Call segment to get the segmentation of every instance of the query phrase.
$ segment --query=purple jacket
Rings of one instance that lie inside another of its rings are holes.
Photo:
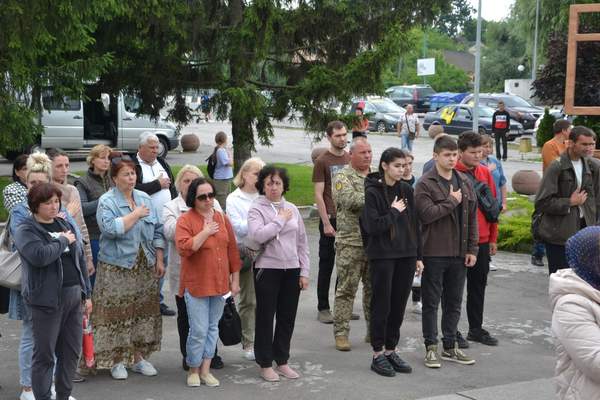
[[[301,268],[300,276],[309,277],[309,255],[306,232],[302,217],[294,204],[287,202],[283,198],[279,206],[275,205],[262,195],[252,202],[248,214],[248,238],[266,246],[263,253],[256,259],[255,268],[286,269]],[[293,209],[293,216],[288,222],[277,215],[278,208]]]

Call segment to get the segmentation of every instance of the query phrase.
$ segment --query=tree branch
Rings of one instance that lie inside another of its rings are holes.
[[[296,89],[297,87],[298,86],[280,85],[270,84],[265,82],[261,82],[249,79],[245,79],[245,82],[258,86],[262,88],[273,89]]]

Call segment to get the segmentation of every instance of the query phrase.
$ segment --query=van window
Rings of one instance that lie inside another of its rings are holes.
[[[133,113],[138,113],[140,108],[140,101],[138,97],[130,95],[124,95],[123,100],[124,106],[126,111]]]
[[[67,96],[59,96],[55,94],[51,91],[44,91],[42,97],[43,108],[50,111],[54,110],[69,111],[77,111],[81,109],[81,103],[79,99],[74,99]]]

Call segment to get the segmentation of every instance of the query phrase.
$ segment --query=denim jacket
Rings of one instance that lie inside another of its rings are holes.
[[[150,265],[154,265],[156,261],[156,248],[165,249],[165,242],[163,234],[163,226],[157,209],[153,206],[150,196],[143,192],[135,189],[133,191],[133,198],[136,205],[146,205],[150,210],[150,214],[136,222],[129,230],[125,232],[123,218],[132,211],[123,194],[115,187],[104,194],[100,197],[96,217],[101,233],[98,260],[113,265],[129,269],[134,266],[140,246],[141,246]]]

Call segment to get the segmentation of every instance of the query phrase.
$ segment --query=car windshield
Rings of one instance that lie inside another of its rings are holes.
[[[502,99],[507,107],[526,107],[530,108],[535,106],[532,105],[524,99],[518,96],[512,96],[508,97],[503,97]]]
[[[494,111],[492,108],[483,106],[480,106],[479,109],[479,116],[482,117],[492,117],[494,112]]]
[[[431,88],[417,88],[417,90],[419,97],[424,97],[434,95],[436,92]]]
[[[401,107],[397,105],[392,101],[371,101],[374,106],[376,107],[379,112],[386,113],[403,113],[404,111]]]

